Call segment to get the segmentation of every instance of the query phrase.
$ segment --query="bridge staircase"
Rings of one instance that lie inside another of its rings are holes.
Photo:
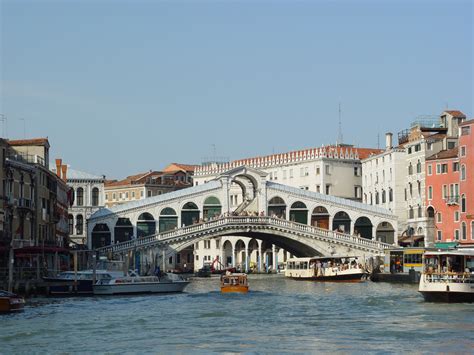
[[[234,214],[237,215],[238,215],[250,207],[252,207],[249,205],[255,205],[257,201],[258,200],[254,197],[255,198],[245,198],[245,200],[234,210]]]
[[[333,231],[294,222],[266,216],[252,217],[239,217],[234,216],[220,218],[215,220],[181,228],[99,248],[97,250],[101,255],[114,254],[121,254],[138,249],[171,247],[177,251],[198,240],[226,235],[235,235],[235,233],[248,233],[251,238],[251,232],[271,234],[277,238],[282,235],[310,246],[316,246],[316,249],[329,251],[323,255],[331,255],[342,251],[353,253],[360,252],[366,254],[381,255],[385,249],[393,248],[393,245]]]

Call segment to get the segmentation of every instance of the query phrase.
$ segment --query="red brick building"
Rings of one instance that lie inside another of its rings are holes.
[[[461,243],[474,244],[474,120],[469,120],[460,125],[459,147],[460,185],[460,227]]]

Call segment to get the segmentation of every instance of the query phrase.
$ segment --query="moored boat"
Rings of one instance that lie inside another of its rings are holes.
[[[419,291],[427,302],[474,302],[474,250],[470,249],[459,249],[455,250],[426,252],[423,256],[423,264],[424,268],[421,277],[419,285]]]
[[[129,294],[152,293],[173,293],[182,292],[189,283],[189,281],[185,280],[178,275],[169,273],[166,273],[160,276],[131,276],[99,280],[93,287],[93,291],[95,295],[108,295]]]
[[[429,249],[418,247],[405,247],[407,248],[386,249],[381,265],[376,265],[370,276],[371,281],[378,282],[407,283],[411,283],[418,284],[420,279],[421,272],[423,268],[422,259],[423,253]]]
[[[25,301],[22,297],[13,293],[1,290],[0,291],[0,313],[8,313],[21,311],[24,309]]]
[[[359,282],[366,280],[367,272],[357,256],[332,256],[330,257],[316,257],[294,258],[288,260],[286,266],[285,276],[293,279],[300,280],[325,281]]]
[[[221,293],[248,293],[249,287],[246,273],[233,273],[227,272],[226,274],[221,276]]]

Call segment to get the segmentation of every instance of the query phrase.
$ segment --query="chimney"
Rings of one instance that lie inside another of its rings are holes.
[[[57,159],[55,160],[56,166],[56,173],[59,178],[61,178],[61,173],[62,159]]]
[[[62,170],[62,178],[66,183],[67,179],[67,165],[63,165],[61,166]]]
[[[392,144],[392,140],[393,134],[389,132],[387,133],[386,134],[386,150],[388,150],[392,148],[393,147]]]

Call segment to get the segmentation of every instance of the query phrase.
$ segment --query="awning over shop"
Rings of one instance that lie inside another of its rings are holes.
[[[454,247],[458,246],[458,242],[437,242],[439,243],[435,243],[435,248],[441,249],[445,249],[456,248]]]

